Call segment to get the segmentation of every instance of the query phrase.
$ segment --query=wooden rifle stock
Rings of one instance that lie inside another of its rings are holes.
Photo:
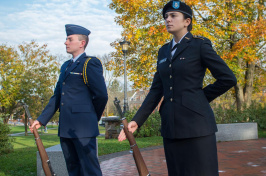
[[[36,143],[39,153],[42,163],[42,167],[46,176],[56,176],[56,175],[53,171],[51,166],[49,158],[41,140],[37,130],[34,126],[33,128],[33,132],[35,139]],[[23,106],[25,110],[25,111],[30,123],[31,126],[34,122],[31,116],[27,105],[25,103]]]
[[[121,102],[116,98],[115,97],[114,103],[121,119],[124,127],[123,128],[126,136],[130,144],[130,147],[133,152],[133,156],[137,167],[138,172],[140,176],[150,176],[149,172],[143,158],[137,145],[134,137],[132,133],[128,129],[128,123],[126,119],[126,118],[123,117],[123,114],[119,103]]]

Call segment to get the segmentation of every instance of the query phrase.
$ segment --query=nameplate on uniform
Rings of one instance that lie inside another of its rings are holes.
[[[81,75],[82,75],[82,73],[72,72],[70,72],[70,74]]]
[[[160,64],[166,61],[167,59],[168,58],[163,58],[165,59],[160,60],[158,64]]]

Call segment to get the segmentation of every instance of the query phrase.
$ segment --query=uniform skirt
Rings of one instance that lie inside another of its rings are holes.
[[[219,176],[218,167],[217,150],[216,141],[216,137],[214,133],[212,135],[194,138],[182,139],[171,139],[165,138],[163,139],[164,143],[164,147],[167,165],[168,171],[169,176]]]

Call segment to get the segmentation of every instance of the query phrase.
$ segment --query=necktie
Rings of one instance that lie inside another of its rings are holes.
[[[178,44],[175,44],[173,48],[171,50],[171,56],[173,57],[176,51],[173,50],[177,49],[180,44],[181,43],[176,43]]]
[[[70,66],[71,68],[71,66],[73,63],[73,59],[71,59],[71,60],[66,68],[65,73]]]
[[[175,50],[178,46],[179,44],[180,46],[180,43],[176,43],[178,44],[175,44],[173,48],[172,47],[171,51]]]

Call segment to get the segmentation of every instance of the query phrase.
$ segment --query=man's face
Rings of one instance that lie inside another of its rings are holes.
[[[171,11],[166,13],[164,19],[165,19],[165,23],[167,31],[170,33],[175,33],[185,29],[186,30],[189,24],[190,24],[189,19],[184,19],[184,17],[182,13],[180,12]]]
[[[84,44],[82,44],[82,41],[79,41],[78,35],[74,34],[75,35],[70,35],[67,37],[65,42],[66,48],[67,53],[72,54],[79,52],[82,48],[83,50]]]

